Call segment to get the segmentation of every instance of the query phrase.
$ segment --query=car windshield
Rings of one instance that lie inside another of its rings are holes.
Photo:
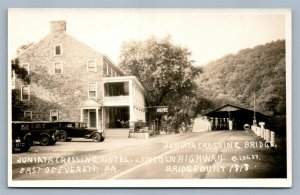
[[[68,126],[67,127],[71,128],[75,126],[71,123],[66,125]]]

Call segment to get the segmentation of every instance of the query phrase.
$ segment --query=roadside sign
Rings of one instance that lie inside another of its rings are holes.
[[[156,113],[167,113],[168,111],[168,107],[160,107],[159,108],[158,107],[156,111],[158,112]]]

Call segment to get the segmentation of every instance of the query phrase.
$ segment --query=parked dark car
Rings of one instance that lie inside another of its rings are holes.
[[[39,142],[41,146],[53,145],[58,141],[59,137],[59,132],[57,129],[57,124],[56,122],[42,121],[14,121],[12,122],[13,126],[13,132],[15,131],[14,129],[18,129],[24,131],[26,130],[31,136],[31,142],[35,141]],[[13,134],[13,138],[17,136],[18,132],[17,130],[14,136],[14,132]]]
[[[27,152],[30,148],[32,144],[32,137],[30,128],[30,124],[21,122],[22,121],[13,121],[12,124],[12,152],[19,150],[22,152]]]
[[[58,140],[63,142],[66,141],[71,141],[73,137],[74,138],[84,138],[91,139],[95,142],[100,142],[104,141],[105,137],[103,132],[96,129],[88,128],[87,127],[86,123],[80,122],[56,122],[58,123],[59,135],[60,139]]]
[[[59,140],[59,133],[58,129],[57,124],[56,122],[42,121],[33,121],[35,122],[31,122],[31,126],[32,140],[34,141],[38,141],[42,146],[53,145]]]

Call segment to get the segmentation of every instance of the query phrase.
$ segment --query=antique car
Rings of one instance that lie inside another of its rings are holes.
[[[95,142],[100,142],[104,141],[105,137],[103,131],[100,131],[96,129],[88,128],[87,127],[86,123],[80,122],[56,122],[58,123],[59,135],[59,141],[63,142],[72,140],[72,138],[82,138],[91,139]]]
[[[12,152],[17,152],[15,151],[19,150],[22,152],[27,152],[30,148],[32,144],[32,139],[30,127],[30,124],[21,122],[22,121],[13,121],[12,124]]]
[[[15,137],[14,133],[15,129],[20,129],[24,131],[25,130],[29,132],[31,136],[31,141],[33,144],[33,141],[39,142],[41,146],[54,145],[58,140],[59,136],[59,132],[57,129],[57,124],[56,122],[42,121],[14,121],[12,122],[13,128],[13,138]]]
[[[33,121],[35,122],[30,122],[31,126],[32,140],[34,141],[38,141],[42,146],[53,145],[58,141],[59,137],[59,131],[56,129],[58,129],[57,124],[56,122],[44,121]]]

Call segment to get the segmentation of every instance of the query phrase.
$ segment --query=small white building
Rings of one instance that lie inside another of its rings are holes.
[[[145,121],[145,111],[144,88],[135,76],[123,76],[121,77],[109,77],[103,78],[103,115],[104,129],[115,128],[128,128],[130,122],[136,121],[140,120]]]

